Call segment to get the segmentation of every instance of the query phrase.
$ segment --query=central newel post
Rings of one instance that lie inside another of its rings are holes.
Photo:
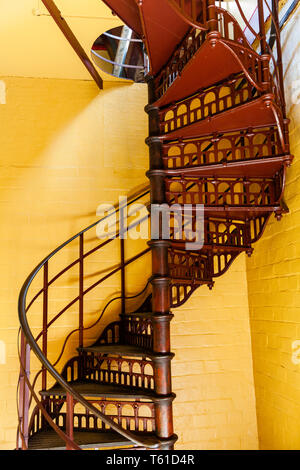
[[[153,350],[155,354],[153,360],[154,366],[155,390],[157,394],[166,398],[156,403],[156,432],[159,437],[169,439],[173,434],[173,427],[172,404],[174,397],[171,384],[171,361],[174,355],[170,350],[170,323],[173,317],[170,311],[170,282],[168,260],[168,253],[170,241],[164,239],[163,222],[163,216],[155,217],[157,224],[155,228],[156,237],[151,236],[150,245],[152,249],[152,274],[151,278],[152,290],[152,300]],[[160,138],[159,108],[155,107],[155,89],[154,78],[148,78],[149,102],[145,109],[149,117],[149,136],[146,141],[149,147],[150,159],[150,168],[147,174],[150,181],[151,202],[150,211],[152,226],[154,219],[154,208],[166,203],[165,194],[163,165],[162,160],[162,144]],[[173,445],[166,445],[164,449],[172,449]]]

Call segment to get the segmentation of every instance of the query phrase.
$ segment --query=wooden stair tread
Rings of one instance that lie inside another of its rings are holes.
[[[217,163],[213,163],[199,166],[182,167],[176,168],[165,168],[164,170],[167,177],[179,176],[183,175],[188,176],[208,177],[213,176],[218,177],[222,176],[231,177],[270,177],[280,170],[285,163],[290,163],[293,157],[286,154],[287,155],[270,156],[253,159],[230,161]]]
[[[281,210],[280,202],[273,205],[259,205],[261,206],[253,205],[231,205],[227,204],[213,205],[205,205],[200,209],[203,213],[206,218],[224,218],[228,217],[232,220],[243,221],[256,217],[261,216],[267,216],[274,212]],[[195,204],[190,208],[186,209],[187,213],[191,212],[194,213],[199,210]],[[178,206],[183,206],[183,204],[178,203]],[[170,202],[169,206],[173,205]]]
[[[125,356],[144,357],[155,357],[170,356],[165,354],[157,354],[152,351],[147,350],[143,348],[131,345],[121,344],[102,344],[100,345],[93,345],[88,347],[78,348],[78,351],[91,352],[98,354],[105,354]]]
[[[224,41],[217,39],[214,47],[212,49],[210,40],[206,39],[175,79],[166,91],[153,105],[160,107],[165,106],[175,101],[179,101],[189,95],[193,94],[198,90],[219,82],[232,75],[243,71],[241,64],[234,57],[228,46]],[[211,60],[212,54],[216,60]],[[201,74],[197,73],[201,67]],[[202,66],[205,62],[205,67]]]
[[[83,396],[94,397],[112,397],[119,398],[142,399],[147,399],[156,402],[170,397],[160,397],[152,390],[143,389],[143,390],[133,387],[128,387],[116,384],[116,385],[111,384],[97,383],[90,381],[75,381],[68,383],[75,391]],[[50,389],[39,392],[43,396],[51,396],[55,395],[60,396],[66,396],[66,391],[61,385],[56,384]]]
[[[115,447],[136,446],[133,442],[127,439],[116,432],[112,431],[107,431],[103,432],[99,431],[78,431],[74,430],[74,442],[82,448],[109,447]],[[49,449],[56,450],[65,450],[65,443],[53,429],[39,431],[29,438],[29,442],[28,444],[29,450],[45,450]],[[145,436],[141,436],[146,445],[148,440],[152,443],[156,438],[159,445],[159,439],[153,434]]]
[[[261,96],[244,103],[236,105],[228,109],[224,110],[200,120],[194,121],[193,123],[185,125],[167,133],[162,132],[161,138],[167,140],[173,140],[189,138],[197,138],[203,135],[218,133],[222,128],[222,132],[238,131],[242,128],[253,127],[253,121],[255,116],[255,127],[270,127],[276,125],[276,119],[271,108],[266,106],[265,96]],[[165,122],[161,121],[161,125],[163,126]]]
[[[167,61],[177,45],[190,28],[189,24],[171,3],[165,0],[157,2],[152,1],[144,2],[140,2],[139,6],[137,0],[104,0],[104,3],[110,7],[122,20],[126,24],[137,33],[140,37],[144,37],[147,44],[148,53],[151,66],[151,73],[156,74]]]

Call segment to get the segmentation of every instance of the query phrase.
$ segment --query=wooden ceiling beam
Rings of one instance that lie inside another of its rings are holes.
[[[100,89],[103,90],[103,81],[98,72],[94,66],[91,60],[88,56],[71,29],[63,17],[60,11],[53,0],[42,0],[44,5],[68,41],[69,43],[80,59]]]

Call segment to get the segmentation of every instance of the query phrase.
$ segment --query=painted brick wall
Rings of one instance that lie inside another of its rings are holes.
[[[119,196],[146,182],[145,171],[148,166],[148,150],[144,142],[147,132],[147,117],[143,109],[147,99],[146,89],[141,85],[134,86],[105,84],[105,90],[99,94],[93,83],[87,81],[43,79],[11,78],[3,77],[7,90],[6,105],[0,105],[1,133],[0,137],[1,163],[0,206],[1,214],[1,299],[0,340],[6,348],[4,363],[0,363],[0,449],[11,449],[15,446],[16,418],[16,404],[15,400],[18,369],[16,343],[18,326],[17,311],[17,299],[20,287],[33,267],[54,248],[94,220],[97,206],[102,202],[116,202]],[[225,276],[218,280],[212,293],[205,287],[199,289],[185,306],[174,311],[175,317],[172,323],[172,342],[176,357],[173,364],[174,390],[178,397],[175,403],[175,429],[180,438],[178,449],[240,448],[244,449],[257,448],[256,422],[249,333],[247,293],[244,258],[240,257]],[[95,319],[107,299],[120,289],[120,279],[116,276],[86,300],[87,325]],[[128,270],[127,285],[128,293],[135,293],[142,289],[149,274],[149,259],[139,261]],[[51,294],[51,314],[61,308],[71,296],[76,294],[71,272]],[[54,358],[67,333],[74,327],[74,315],[77,311],[75,306],[63,319],[53,332],[50,356]],[[118,261],[119,247],[105,250],[87,266],[87,274],[95,270],[95,263],[102,271]],[[99,330],[117,316],[119,305],[114,305],[100,325]],[[126,247],[128,256],[143,248],[146,242],[133,242]],[[41,327],[40,303],[36,305],[32,317],[34,326]],[[67,349],[64,360],[75,352],[75,339]],[[87,338],[91,341],[96,337],[97,331],[92,331]],[[66,260],[63,256],[56,267],[61,267]],[[69,255],[76,255],[78,246]]]
[[[273,217],[262,238],[256,245],[253,256],[247,263],[247,269],[253,352],[254,372],[256,392],[259,439],[261,449],[300,449],[300,443],[300,325],[300,246],[299,242],[300,220],[300,198],[299,194],[300,174],[300,116],[299,43],[300,9],[284,30],[282,36],[286,94],[290,123],[291,153],[295,156],[294,163],[287,173],[287,182],[284,198],[290,210],[289,214],[284,216],[279,223]]]
[[[0,139],[1,159],[0,194],[1,232],[1,254],[0,259],[1,293],[0,341],[6,352],[0,363],[0,448],[13,448],[15,444],[16,424],[16,390],[18,374],[18,366],[16,345],[18,328],[17,307],[18,294],[23,282],[35,266],[56,247],[85,227],[96,220],[96,209],[101,202],[116,203],[120,195],[125,195],[136,187],[146,183],[145,170],[148,164],[148,150],[144,142],[147,129],[147,117],[143,109],[147,94],[144,86],[115,85],[107,83],[101,95],[92,81],[18,78],[1,77],[6,86],[6,105],[0,105],[1,127]],[[50,289],[49,312],[52,316],[78,294],[76,282],[79,267],[75,267]],[[120,276],[114,276],[98,289],[87,295],[85,303],[86,326],[97,319],[100,311],[112,294],[120,291]],[[86,287],[95,282],[92,272],[100,272],[119,262],[119,245],[114,241],[99,254],[95,254],[85,265]],[[49,352],[51,359],[55,358],[66,334],[77,325],[78,304],[75,304],[63,317],[50,334],[52,342]],[[128,271],[127,288],[130,295],[139,292],[144,286],[150,271],[150,263],[143,260],[134,264]],[[78,256],[78,245],[75,241],[68,252],[57,256],[55,264],[49,263],[51,277]],[[98,332],[118,314],[119,305],[115,302],[102,323],[88,334],[90,341],[96,338]],[[41,329],[41,302],[34,305],[31,317],[32,326]],[[143,249],[147,242],[142,240],[126,246],[127,257]],[[75,336],[70,343],[62,362],[76,351]],[[100,243],[93,231],[88,242],[89,249]],[[33,292],[42,285],[34,283]]]
[[[175,429],[179,436],[177,449],[225,449],[258,449],[254,388],[252,366],[247,287],[245,268],[245,258],[242,254],[233,264],[228,272],[216,281],[215,286],[211,292],[207,287],[200,287],[182,307],[174,310],[175,317],[172,321],[172,348],[176,355],[172,363],[173,389],[177,396],[174,403]]]

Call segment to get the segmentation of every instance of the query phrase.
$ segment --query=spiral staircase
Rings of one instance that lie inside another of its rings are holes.
[[[128,232],[138,223],[147,223],[154,206],[188,207],[193,237],[196,232],[197,211],[202,208],[204,223],[203,247],[187,249],[187,243],[196,241],[175,227],[176,211],[170,215],[170,239],[165,239],[160,219],[158,226],[159,236],[149,242],[143,251],[130,258],[125,257],[125,241],[119,226],[115,240],[108,239],[90,248],[88,241],[99,221],[86,228],[56,249],[34,269],[23,285],[19,298],[20,336],[19,346],[20,374],[18,389],[18,416],[17,449],[77,449],[88,448],[149,449],[173,449],[177,437],[173,432],[172,413],[171,361],[170,332],[171,310],[183,304],[199,286],[206,285],[211,289],[216,279],[226,272],[236,257],[244,251],[251,257],[253,243],[260,238],[272,213],[279,219],[288,210],[282,199],[286,169],[291,163],[288,138],[288,122],[286,118],[277,1],[258,0],[258,31],[250,24],[237,0],[237,11],[254,38],[250,44],[238,21],[215,0],[105,0],[106,5],[143,39],[149,58],[150,70],[146,78],[149,91],[149,102],[145,109],[149,116],[149,136],[146,141],[150,155],[150,167],[147,173],[151,185],[128,199],[128,207],[139,200],[151,203],[148,216],[126,227]],[[84,300],[87,295],[116,273],[121,277],[121,293],[110,300],[94,323],[86,326]],[[113,242],[119,245],[120,263],[90,285],[86,287],[85,268],[91,257]],[[54,315],[49,316],[49,289],[66,273],[75,267],[78,271],[76,296]],[[125,268],[148,253],[152,255],[152,275],[141,292],[128,298],[125,289]],[[48,357],[52,330],[73,305],[77,310],[77,320],[55,361]],[[101,324],[108,308],[115,300],[121,303],[120,319],[107,325],[94,344],[87,344],[85,333]],[[76,244],[76,258],[52,276],[58,255],[69,249]],[[58,371],[58,364],[73,337],[77,338],[77,353]],[[32,309],[41,317],[40,332],[30,326],[30,313]],[[30,295],[34,283],[38,278],[42,285]],[[128,308],[131,299],[139,308]]]

